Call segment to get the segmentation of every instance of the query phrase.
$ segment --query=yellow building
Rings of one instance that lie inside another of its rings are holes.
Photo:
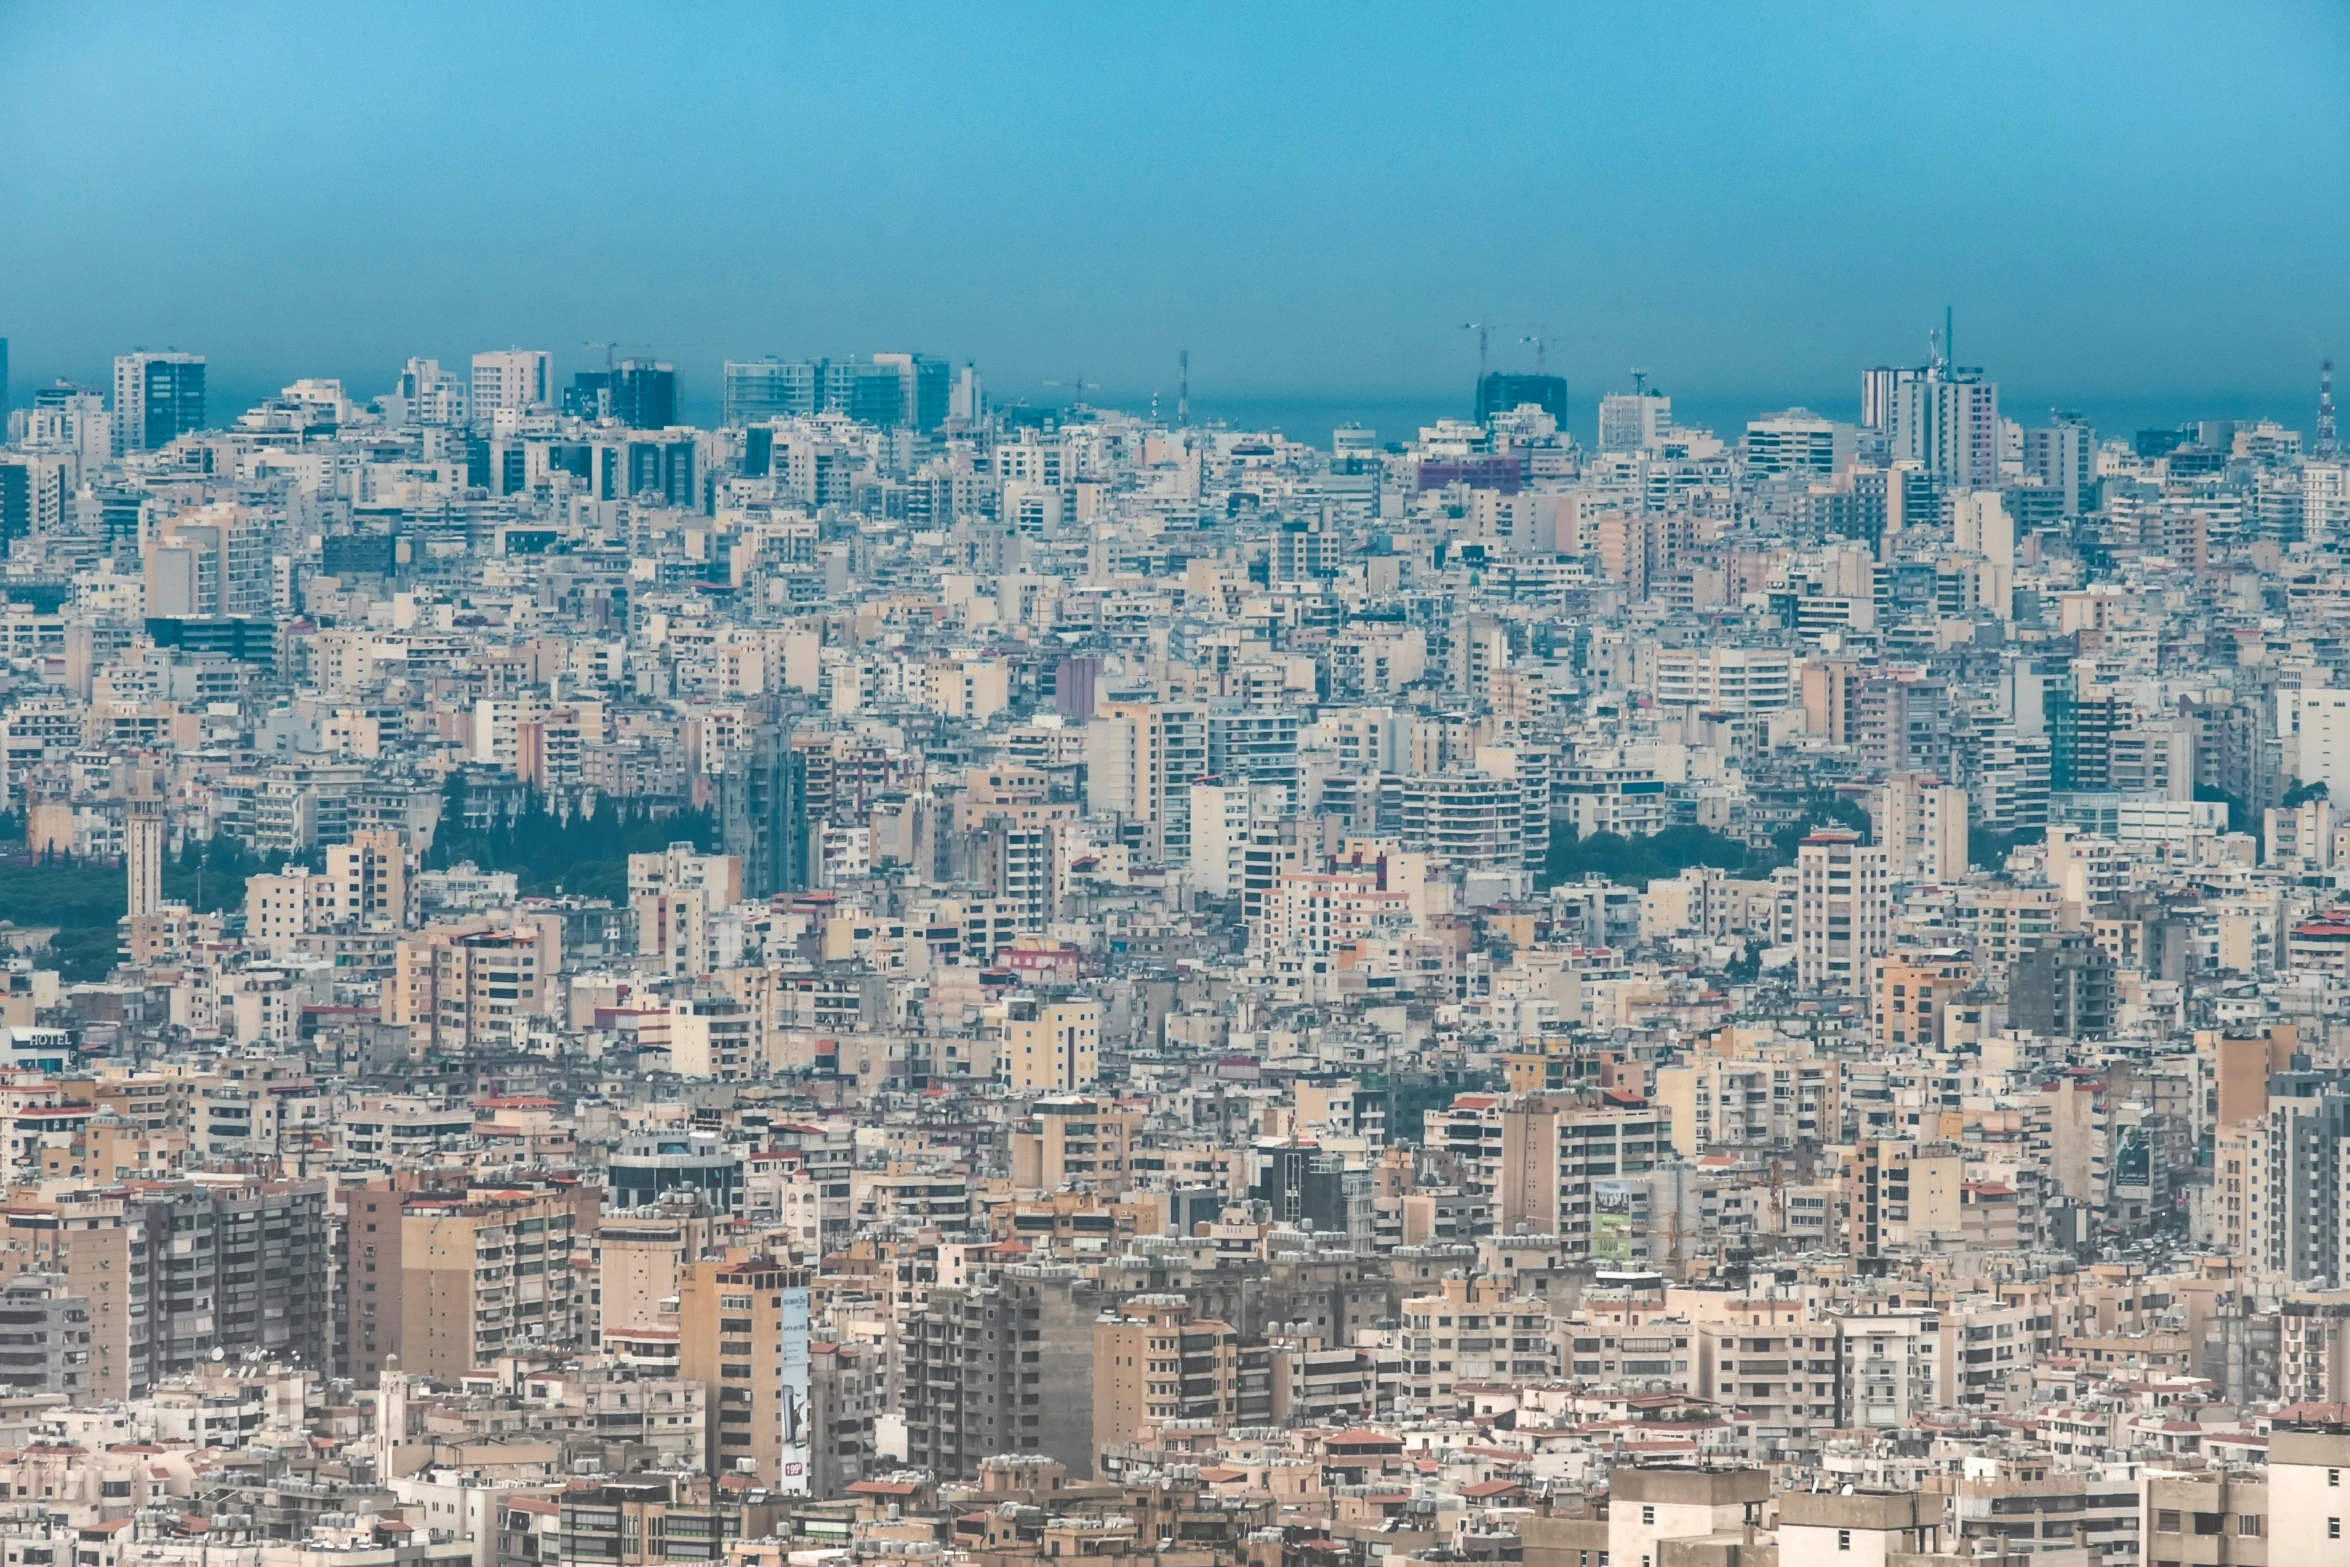
[[[385,990],[384,1021],[408,1026],[412,1051],[512,1048],[527,1018],[547,1016],[554,1010],[560,941],[545,922],[523,922],[509,929],[471,921],[456,925],[436,925],[403,938],[398,945],[394,977]]]
[[[1951,1033],[1951,1006],[1956,996],[1977,984],[1977,967],[1964,949],[1949,949],[1898,951],[1873,961],[1870,966],[1870,1023],[1872,1044],[1879,1048],[1911,1046],[1938,1048],[1965,1042]]]
[[[1012,1185],[1022,1189],[1050,1190],[1077,1182],[1105,1195],[1123,1192],[1134,1183],[1129,1153],[1140,1141],[1142,1114],[1086,1097],[1057,1097],[1038,1101],[1032,1116],[1016,1125],[1012,1135]]]
[[[1094,1000],[1077,1000],[1049,1003],[1012,1001],[1007,1027],[1005,1064],[1012,1090],[1022,1093],[1067,1093],[1089,1087],[1098,1075],[1100,1007]]]
[[[1194,1317],[1192,1303],[1182,1295],[1148,1294],[1131,1297],[1117,1315],[1094,1322],[1094,1452],[1139,1440],[1145,1432],[1173,1421],[1208,1421],[1220,1428],[1257,1423],[1270,1414],[1269,1350],[1257,1350],[1267,1373],[1256,1378],[1264,1410],[1242,1409],[1243,1352],[1236,1329],[1219,1320]]]
[[[710,1389],[706,1467],[717,1476],[754,1475],[758,1484],[788,1491],[807,1491],[810,1459],[808,1278],[805,1271],[763,1256],[725,1261],[705,1260],[684,1266],[678,1278],[681,1375]]]

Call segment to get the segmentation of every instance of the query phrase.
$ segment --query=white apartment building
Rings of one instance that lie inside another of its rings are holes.
[[[1884,954],[1891,913],[1889,852],[1882,846],[1862,846],[1856,833],[1840,829],[1819,829],[1799,845],[1796,924],[1798,983],[1803,990],[1834,994],[1861,995],[1865,990],[1869,959]]]
[[[1927,774],[1897,773],[1887,778],[1874,803],[1875,835],[1890,856],[1890,873],[1895,881],[1947,882],[1963,877],[1968,867],[1968,791]]]
[[[1656,655],[1655,692],[1659,705],[1685,705],[1727,713],[1755,713],[1792,707],[1795,697],[1794,656],[1785,650],[1709,646],[1660,649]]]
[[[522,412],[533,406],[553,403],[554,397],[551,352],[513,348],[474,354],[472,361],[471,405],[473,418],[486,421],[500,411]]]

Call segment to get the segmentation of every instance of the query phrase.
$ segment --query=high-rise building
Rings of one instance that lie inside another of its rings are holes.
[[[146,1188],[140,1192],[153,1267],[153,1373],[157,1378],[187,1374],[205,1362],[251,1350],[325,1371],[332,1340],[333,1306],[330,1296],[328,1189],[325,1180],[248,1180],[232,1183]]]
[[[2097,487],[2095,431],[2077,415],[2059,414],[2049,427],[2028,427],[2022,432],[2024,473],[2061,496],[2062,516],[2075,517],[2094,507]]]
[[[819,412],[822,378],[822,361],[790,361],[770,358],[753,361],[726,361],[722,366],[721,391],[721,423],[737,428],[770,418],[804,416]]]
[[[393,422],[433,427],[463,426],[468,416],[468,386],[454,371],[445,370],[436,359],[410,358],[401,370],[393,396],[398,399],[398,418]]]
[[[662,972],[680,976],[702,975],[731,964],[732,959],[713,950],[712,920],[741,901],[743,894],[743,862],[731,855],[701,855],[689,844],[674,844],[661,853],[631,854],[628,865],[630,906],[636,919],[639,954],[652,960]]]
[[[1636,452],[1656,444],[1672,427],[1671,400],[1663,393],[1643,390],[1635,393],[1611,393],[1602,398],[1599,413],[1599,449],[1603,452]]]
[[[1079,1000],[1051,1003],[1015,999],[1009,1004],[1005,1056],[1011,1089],[1016,1093],[1065,1093],[1087,1088],[1098,1078],[1101,1010],[1097,1001]]]
[[[1889,855],[1882,846],[1863,846],[1858,835],[1846,829],[1821,828],[1808,835],[1799,845],[1796,921],[1798,984],[1803,991],[1858,996],[1864,994],[1869,960],[1884,953],[1891,911]]]
[[[1568,385],[1562,376],[1489,371],[1477,383],[1475,418],[1479,424],[1490,423],[1494,417],[1528,405],[1538,407],[1563,427],[1568,418]]]
[[[1070,1267],[1017,1266],[958,1285],[936,1285],[900,1322],[907,1461],[943,1479],[972,1479],[984,1461],[1011,1453],[1056,1459],[1079,1477],[1091,1477],[1096,1463],[1093,1440],[1093,1325],[1104,1303],[1097,1280]]]
[[[1123,817],[1143,828],[1143,850],[1168,864],[1188,864],[1191,848],[1189,815],[1191,782],[1209,772],[1207,708],[1202,704],[1119,698],[1100,703],[1095,719],[1084,728],[1092,810]]]
[[[1876,839],[1889,850],[1891,875],[1898,881],[1950,882],[1962,878],[1968,867],[1968,798],[1966,789],[1946,784],[1932,774],[1903,772],[1891,774],[1879,790],[1874,810]]]
[[[1854,427],[1831,421],[1800,407],[1748,422],[1744,443],[1747,470],[1757,475],[1826,479],[1852,466],[1856,448]]]
[[[2329,796],[2350,800],[2350,691],[2321,688],[2298,689],[2289,687],[2277,690],[2278,726],[2284,738],[2283,772],[2305,784],[2323,781],[2328,785]]]
[[[872,364],[893,369],[899,380],[900,410],[894,423],[925,434],[937,430],[947,419],[952,397],[952,368],[946,361],[911,353],[874,354]]]
[[[144,1208],[119,1189],[69,1193],[14,1205],[0,1251],[0,1278],[28,1273],[63,1275],[69,1293],[90,1301],[89,1354],[83,1396],[94,1399],[143,1397],[153,1380],[154,1297],[156,1286],[151,1266],[154,1250]]]
[[[545,923],[497,929],[482,921],[456,925],[435,925],[403,937],[397,945],[395,975],[385,983],[384,1022],[408,1026],[414,1050],[466,1051],[513,1048],[533,1020],[553,1011],[559,955]]]
[[[10,1397],[60,1394],[76,1405],[88,1398],[90,1301],[73,1293],[71,1284],[59,1274],[22,1273],[0,1288],[0,1329],[6,1330],[6,1351],[0,1358],[0,1392]]]
[[[404,1370],[450,1382],[503,1355],[568,1346],[572,1333],[575,1284],[568,1260],[572,1244],[573,1208],[565,1197],[516,1191],[478,1194],[415,1192],[401,1206],[398,1354]]]
[[[1211,703],[1207,727],[1209,773],[1238,782],[1279,785],[1287,805],[1295,807],[1299,794],[1299,710],[1293,707],[1244,703],[1222,698]]]
[[[724,853],[740,862],[742,893],[755,899],[809,887],[810,826],[807,754],[789,745],[787,736],[774,724],[758,729],[747,751],[734,753],[716,778],[721,845]]]
[[[126,918],[136,918],[155,914],[162,907],[161,872],[163,853],[163,802],[151,797],[136,797],[125,803],[125,863],[127,878]]]
[[[104,393],[61,380],[34,393],[25,430],[25,446],[31,450],[68,450],[77,458],[84,473],[92,473],[113,455],[113,428]]]
[[[334,1200],[342,1213],[341,1310],[343,1336],[335,1374],[352,1379],[361,1388],[374,1388],[388,1358],[400,1353],[403,1202],[416,1183],[413,1172],[395,1178],[339,1187]]]
[[[1855,692],[1854,739],[1866,766],[1886,771],[1940,771],[1946,767],[1950,754],[1952,698],[1948,683],[1940,679],[1881,676],[1861,679]]]
[[[682,1273],[692,1260],[716,1244],[725,1216],[696,1201],[681,1198],[656,1206],[622,1210],[610,1199],[594,1233],[600,1334],[607,1335],[656,1328],[674,1312]]]
[[[765,1256],[736,1261],[697,1261],[682,1268],[677,1282],[681,1374],[710,1388],[713,1402],[706,1423],[706,1467],[712,1475],[748,1477],[769,1489],[804,1495],[809,1489],[811,1452],[809,1286],[806,1271]]]
[[[1983,379],[1979,371],[1958,369],[1939,363],[1922,370],[1897,372],[1890,393],[1886,428],[1890,459],[1913,461],[1945,485],[1995,488],[2000,478],[1998,393],[1996,384]]]
[[[251,1350],[327,1371],[332,1320],[326,1183],[316,1180],[277,1181],[209,1178],[202,1186],[145,1182],[16,1204],[0,1254],[0,1278],[28,1272],[63,1275],[68,1293],[90,1302],[86,1397],[137,1398],[160,1377],[187,1373],[200,1363]]]
[[[114,360],[112,446],[117,453],[158,450],[179,436],[205,427],[206,361],[201,354],[139,351]]]
[[[1673,1156],[1671,1113],[1660,1105],[1623,1106],[1572,1093],[1529,1093],[1503,1110],[1498,1220],[1501,1231],[1558,1236],[1562,1255],[1582,1261],[1593,1256],[1597,1221],[1594,1198],[1594,1171],[1613,1179],[1645,1174]]]
[[[611,371],[611,415],[621,423],[634,429],[665,429],[677,423],[677,381],[674,366],[664,361],[630,359],[619,362]]]
[[[1516,777],[1498,777],[1482,772],[1407,775],[1402,781],[1400,835],[1406,849],[1426,852],[1459,867],[1477,869],[1518,868],[1526,864],[1523,791]]]
[[[30,535],[47,537],[64,531],[81,468],[87,462],[77,451],[32,451],[0,457],[0,536],[15,538]]]
[[[1872,1042],[1881,1049],[1889,1045],[1899,1049],[1921,1046],[1937,1050],[1960,1041],[1948,1031],[1954,999],[1977,982],[1976,967],[1963,949],[1902,950],[1871,962],[1870,1022]]]
[[[1259,825],[1270,826],[1288,812],[1288,791],[1278,786],[1212,777],[1192,783],[1190,805],[1192,834],[1191,883],[1201,892],[1220,899],[1240,893],[1245,875],[1245,851]]]
[[[607,370],[578,370],[562,393],[561,410],[566,417],[596,422],[610,421],[616,417],[613,406],[613,371]]]
[[[968,364],[955,374],[949,397],[948,417],[968,423],[974,423],[983,417],[986,405],[982,378],[973,365]]]
[[[1861,429],[1882,434],[1890,430],[1894,397],[1903,377],[1914,375],[1914,371],[1881,366],[1863,370]]]
[[[251,617],[267,614],[273,602],[272,533],[262,516],[232,502],[216,502],[161,519],[145,552],[146,613],[150,617]]]
[[[972,417],[960,411],[954,368],[946,361],[914,353],[882,353],[865,360],[783,360],[727,361],[722,368],[722,419],[728,426],[743,426],[766,419],[834,413],[883,428],[904,428],[926,433],[938,430],[949,417]]]
[[[1797,695],[1795,658],[1786,650],[1743,648],[1710,643],[1692,648],[1658,648],[1656,655],[1655,694],[1659,705],[1689,706],[1722,713],[1754,714],[1795,706]]]
[[[1964,1161],[1959,1144],[1868,1138],[1839,1151],[1837,1211],[1846,1248],[1856,1258],[1876,1259],[1899,1249],[1931,1246],[1936,1236],[1956,1238],[1964,1233],[1963,1206]]]
[[[1181,1294],[1147,1294],[1130,1297],[1114,1315],[1104,1315],[1093,1324],[1093,1444],[1096,1452],[1134,1443],[1176,1421],[1202,1421],[1220,1428],[1260,1425],[1271,1421],[1270,1348],[1242,1346],[1240,1333],[1229,1323],[1198,1315],[1192,1302]]]
[[[537,406],[553,404],[552,354],[545,350],[511,349],[478,353],[472,358],[471,417],[489,423],[500,412],[520,413]]]
[[[821,412],[838,413],[860,423],[892,428],[904,423],[905,389],[898,365],[880,362],[843,360],[826,362]]]
[[[2115,966],[2111,957],[2083,935],[2069,932],[2047,938],[2016,962],[2010,984],[2009,1024],[2018,1030],[2053,1038],[2086,1039],[2103,1038],[2112,1032],[2115,1014]]]
[[[2350,1278],[2350,1227],[2343,1198],[2346,1175],[2350,1175],[2350,1097],[2323,1072],[2283,1072],[2270,1076],[2265,1116],[2248,1126],[2245,1225],[2254,1269],[2299,1286],[2332,1289]]]

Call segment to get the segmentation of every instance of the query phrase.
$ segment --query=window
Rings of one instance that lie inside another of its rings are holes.
[[[2240,1536],[2255,1537],[2261,1536],[2264,1531],[2264,1515],[2240,1514],[2237,1518],[2237,1531]]]
[[[2332,1539],[2341,1539],[2341,1521],[2339,1516],[2327,1518],[2327,1538]]]
[[[2159,1509],[2156,1514],[2156,1531],[2162,1533],[2179,1533],[2181,1528],[2181,1513],[2175,1509]]]
[[[1645,1526],[1654,1526],[1656,1519],[1654,1505],[1643,1505],[1641,1512],[1641,1523]]]
[[[1851,1548],[1851,1531],[1847,1529],[1838,1529],[1837,1534],[1837,1549],[1841,1552],[1849,1552]]]
[[[2327,1483],[2329,1487],[2339,1487],[2341,1471],[2337,1469],[2328,1469],[2327,1474]]]

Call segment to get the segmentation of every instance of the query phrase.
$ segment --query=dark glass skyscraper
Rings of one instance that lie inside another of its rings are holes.
[[[115,363],[113,423],[117,451],[155,450],[170,444],[177,436],[205,428],[206,364],[201,356],[176,352],[139,352],[117,357]]]
[[[1537,405],[1563,426],[1567,420],[1568,388],[1564,377],[1542,374],[1524,374],[1494,371],[1486,374],[1477,384],[1475,420],[1481,424],[1490,422],[1496,413],[1505,413],[1525,404]]]
[[[675,368],[666,361],[623,360],[611,371],[611,409],[613,417],[634,429],[663,429],[677,423],[677,389]]]

